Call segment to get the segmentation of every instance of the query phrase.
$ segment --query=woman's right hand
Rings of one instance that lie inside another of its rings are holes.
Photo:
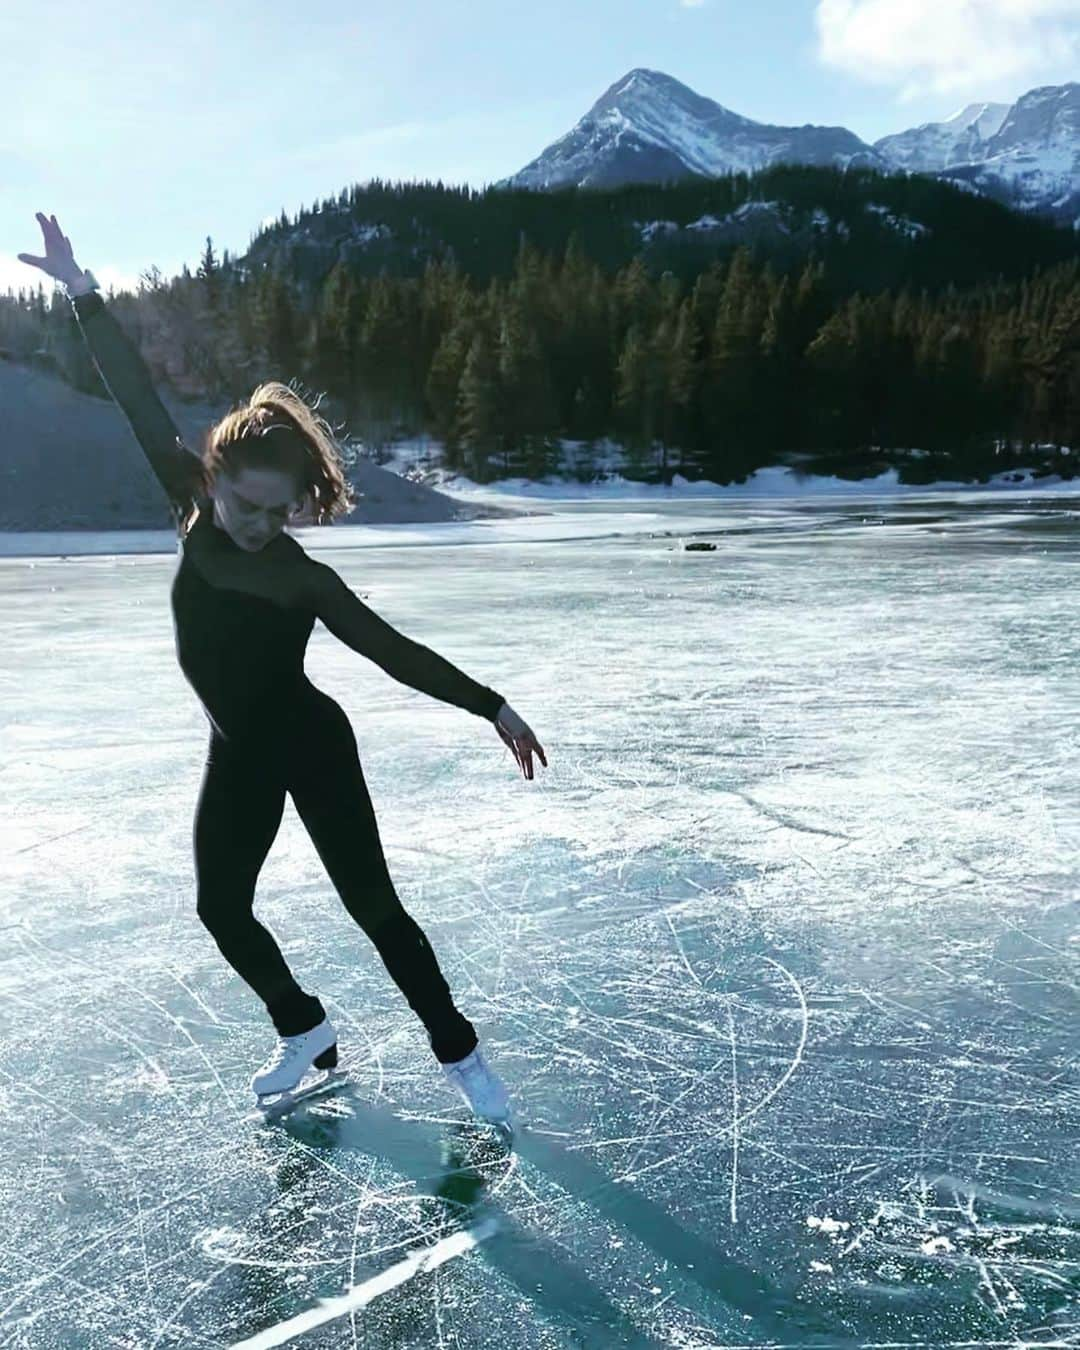
[[[82,270],[75,262],[70,240],[62,234],[55,216],[47,218],[40,212],[35,212],[41,227],[46,251],[46,257],[33,256],[22,252],[17,255],[20,260],[39,268],[60,282],[67,284],[82,276]]]

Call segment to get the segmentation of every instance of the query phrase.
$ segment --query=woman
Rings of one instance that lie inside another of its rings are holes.
[[[314,561],[283,527],[306,504],[318,525],[350,510],[353,504],[330,426],[288,385],[267,382],[208,431],[201,455],[188,450],[154,390],[144,362],[102,300],[92,274],[77,267],[68,237],[38,212],[47,256],[17,255],[64,284],[96,367],[129,422],[170,502],[181,553],[171,593],[178,660],[210,721],[210,737],[193,830],[198,914],[230,964],[263,1001],[279,1035],[273,1054],[250,1081],[260,1099],[292,1090],[311,1066],[327,1070],[337,1064],[337,1035],[320,1002],[297,984],[274,938],[252,913],[257,875],[278,830],[288,792],[347,910],[371,940],[396,983],[423,1024],[442,1070],[478,1116],[509,1123],[507,1089],[486,1063],[472,1024],[458,1011],[425,935],[401,904],[389,875],[350,723],[339,704],[312,684],[303,672],[304,650],[317,617],[331,632],[401,682],[492,721],[528,780],[533,779],[532,752],[548,763],[532,731],[497,693],[398,632],[367,607],[329,566]]]

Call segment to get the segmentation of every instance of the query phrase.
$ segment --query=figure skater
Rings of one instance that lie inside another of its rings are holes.
[[[337,1034],[319,998],[299,986],[271,933],[252,914],[257,876],[280,826],[287,791],[347,911],[365,932],[421,1023],[446,1076],[478,1117],[510,1124],[508,1091],[486,1062],[472,1023],[458,1010],[425,934],[402,905],[388,871],[351,724],[340,705],[308,680],[303,668],[305,648],[317,617],[341,640],[402,683],[492,722],[528,781],[533,779],[532,752],[547,766],[546,755],[530,729],[499,694],[396,630],[365,605],[332,568],[309,557],[284,527],[306,509],[316,524],[328,523],[354,506],[332,429],[289,385],[266,382],[206,432],[201,453],[187,448],[154,389],[143,359],[102,300],[93,274],[80,268],[55,218],[38,214],[46,256],[17,255],[64,285],[95,366],[126,418],[166,494],[177,531],[179,560],[170,591],[178,661],[208,716],[209,744],[196,807],[193,834],[198,914],[230,965],[263,1001],[279,1037],[272,1053],[250,1082],[260,1100],[292,1091],[311,1068],[331,1070],[337,1065]]]

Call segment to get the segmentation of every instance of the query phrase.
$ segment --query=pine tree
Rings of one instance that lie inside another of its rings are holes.
[[[206,248],[203,253],[196,274],[197,278],[202,281],[208,304],[212,308],[216,308],[220,295],[220,266],[213,252],[212,238],[208,235],[206,239]]]
[[[637,325],[642,332],[650,331],[655,320],[655,304],[652,284],[643,260],[639,255],[615,275],[612,291],[612,317],[617,334],[623,337],[631,326]]]
[[[344,263],[337,262],[324,279],[318,300],[310,337],[310,365],[319,372],[319,378],[334,394],[343,399],[347,410],[351,414],[356,402],[357,355],[363,308],[363,297],[354,276]]]
[[[797,430],[800,421],[799,376],[800,356],[795,319],[795,303],[792,285],[789,278],[784,276],[771,294],[760,341],[762,386],[764,391],[759,410],[763,448],[772,454],[792,448],[797,440]]]
[[[296,372],[300,363],[301,352],[299,338],[302,330],[288,283],[280,273],[270,270],[259,275],[253,299],[254,315],[259,347],[274,377],[287,382]]]
[[[1073,444],[1080,434],[1080,293],[1075,289],[1054,304],[1047,287],[1048,298],[1046,318],[1039,331],[1029,340],[1023,360],[1033,382],[1033,410],[1048,439],[1055,444]]]
[[[381,274],[369,284],[355,351],[357,392],[367,421],[378,426],[378,440],[409,419],[410,410],[420,405],[421,374],[415,365],[416,346],[414,336],[418,321],[418,297],[415,285],[407,281],[394,281]]]
[[[461,379],[458,406],[461,443],[468,449],[471,475],[479,482],[486,481],[488,457],[496,445],[499,407],[498,373],[490,343],[483,329],[477,331],[471,342]]]
[[[739,246],[733,254],[716,317],[708,361],[703,412],[706,434],[714,456],[715,470],[721,482],[743,477],[752,461],[755,443],[762,437],[756,414],[756,397],[760,382],[760,346],[765,317],[765,308],[748,249]]]
[[[679,304],[672,341],[666,355],[662,437],[665,447],[676,447],[685,452],[700,446],[700,438],[693,414],[696,405],[700,372],[698,354],[700,339],[694,317],[692,301],[688,297]]]
[[[504,454],[504,471],[510,473],[511,453],[528,448],[531,441],[553,431],[554,401],[547,373],[536,334],[528,325],[519,307],[511,301],[506,304],[500,320],[496,359],[498,383],[498,447]]]
[[[425,386],[426,405],[434,434],[445,442],[451,463],[456,463],[455,455],[459,444],[458,408],[462,377],[471,346],[475,325],[470,315],[463,312],[455,320],[443,338],[432,359]]]
[[[619,426],[628,451],[627,467],[632,476],[640,475],[647,464],[655,436],[655,408],[651,403],[652,388],[650,378],[649,346],[638,324],[632,324],[628,331],[619,359],[616,375],[616,404]]]
[[[856,364],[856,356],[850,305],[845,305],[828,318],[806,350],[806,360],[815,392],[814,404],[810,414],[812,443],[829,450],[849,447],[854,437],[850,396]]]

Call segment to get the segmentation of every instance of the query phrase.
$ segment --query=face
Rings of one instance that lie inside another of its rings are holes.
[[[238,547],[248,552],[260,552],[284,527],[290,514],[302,506],[302,495],[293,476],[274,469],[253,467],[239,470],[234,476],[221,469],[209,493],[214,501],[214,523],[227,534]]]

